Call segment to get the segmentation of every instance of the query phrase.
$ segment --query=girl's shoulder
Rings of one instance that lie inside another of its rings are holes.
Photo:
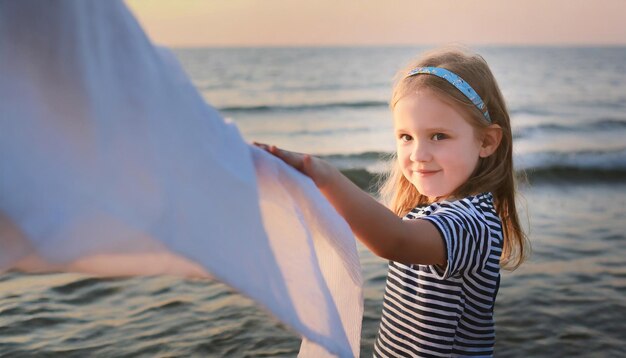
[[[490,191],[477,194],[461,198],[448,199],[423,206],[419,206],[411,210],[403,219],[413,219],[432,215],[436,213],[445,213],[458,212],[473,215],[479,214],[491,216],[495,215],[497,216],[493,200],[493,195]]]

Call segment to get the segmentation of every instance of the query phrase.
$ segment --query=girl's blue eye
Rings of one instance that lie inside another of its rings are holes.
[[[437,141],[442,140],[446,138],[446,135],[442,133],[436,133],[430,138],[433,140]]]

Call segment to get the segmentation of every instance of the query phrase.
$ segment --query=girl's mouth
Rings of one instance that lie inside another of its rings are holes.
[[[439,172],[441,170],[416,170],[415,173],[421,176],[430,176],[435,174]]]

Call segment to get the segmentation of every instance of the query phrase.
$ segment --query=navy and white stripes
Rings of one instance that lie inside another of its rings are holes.
[[[493,308],[500,281],[499,264],[503,240],[501,222],[494,209],[492,193],[484,193],[455,201],[446,201],[415,209],[405,216],[405,220],[420,218],[432,222],[440,232],[446,246],[447,264],[445,268],[427,265],[415,265],[390,262],[385,293],[383,312],[374,351],[374,357],[439,357],[462,356],[492,356],[495,337]]]

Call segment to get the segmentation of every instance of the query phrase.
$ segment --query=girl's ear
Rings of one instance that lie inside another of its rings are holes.
[[[501,141],[502,137],[502,130],[500,126],[496,124],[492,124],[484,130],[481,148],[479,154],[480,158],[485,158],[489,156],[495,152],[499,145]]]

